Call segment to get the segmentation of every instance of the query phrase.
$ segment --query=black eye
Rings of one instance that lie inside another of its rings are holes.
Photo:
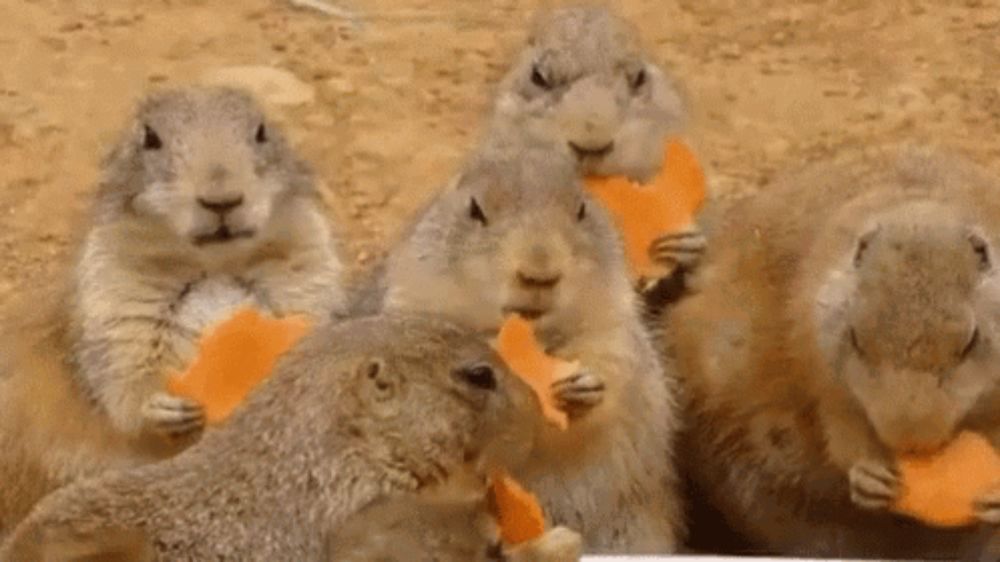
[[[479,364],[474,366],[464,367],[459,369],[455,372],[459,379],[477,388],[485,390],[492,390],[496,389],[497,383],[493,368],[485,364]]]
[[[488,223],[487,218],[478,203],[475,198],[470,198],[469,216],[473,219],[479,222],[485,227]]]
[[[630,85],[632,89],[637,90],[645,84],[647,80],[647,74],[643,68],[630,79]]]
[[[863,356],[864,354],[860,346],[858,338],[855,330],[852,326],[848,331],[848,335],[850,343],[852,347],[859,356]]]
[[[148,126],[144,126],[143,149],[146,150],[158,150],[162,148],[162,141],[155,131]]]
[[[968,357],[978,344],[979,340],[979,330],[977,326],[973,331],[967,343],[962,350],[960,354],[960,358],[964,360]]]
[[[547,90],[551,88],[551,84],[541,72],[537,65],[534,65],[532,68],[531,79],[532,83],[538,87]]]
[[[255,134],[255,141],[260,144],[267,143],[268,139],[267,131],[265,126],[262,122],[258,127]]]
[[[587,214],[586,203],[581,203],[577,212],[577,218],[579,222],[585,219]]]

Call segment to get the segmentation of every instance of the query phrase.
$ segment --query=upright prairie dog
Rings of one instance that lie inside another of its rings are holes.
[[[391,253],[387,264],[385,308],[389,310],[434,311],[492,339],[508,314],[515,313],[534,320],[539,337],[549,353],[580,362],[580,372],[554,383],[554,396],[572,418],[567,432],[546,426],[525,468],[514,475],[539,498],[553,522],[581,532],[587,552],[667,552],[677,548],[682,529],[672,456],[673,436],[677,426],[673,373],[663,368],[640,319],[636,297],[628,281],[618,238],[606,214],[584,194],[574,163],[549,147],[513,143],[489,144],[472,158],[452,188],[443,192],[414,225],[405,242]]]
[[[390,315],[322,325],[280,361],[276,370],[234,413],[228,422],[171,459],[74,482],[43,499],[0,548],[0,559],[9,562],[48,560],[51,553],[81,552],[94,557],[125,551],[137,559],[170,561],[233,560],[328,560],[326,537],[352,514],[382,497],[426,491],[452,479],[481,477],[499,465],[516,464],[526,457],[540,422],[538,401],[525,383],[509,372],[490,347],[451,322],[428,317]]]
[[[341,267],[329,226],[322,213],[309,170],[249,96],[236,90],[192,87],[153,94],[142,102],[131,123],[105,163],[92,217],[64,290],[51,291],[40,300],[33,292],[8,320],[4,346],[8,351],[0,366],[0,450],[0,536],[46,491],[78,477],[92,475],[105,469],[166,456],[189,444],[199,434],[205,419],[198,403],[165,393],[166,377],[184,370],[192,359],[203,331],[244,305],[272,314],[306,313],[324,316],[343,307]]]
[[[555,9],[538,15],[529,35],[527,43],[500,84],[490,128],[491,134],[509,135],[516,132],[553,145],[574,159],[582,176],[625,176],[639,182],[650,180],[662,167],[665,137],[681,129],[686,118],[685,104],[677,84],[652,58],[640,42],[638,30],[631,24],[602,7],[582,5]],[[704,251],[706,241],[698,228],[666,235],[653,243],[650,251],[656,259],[670,266],[679,265],[683,270],[694,267]]]
[[[697,488],[692,497],[705,499],[747,543],[747,550],[803,555],[895,558],[956,557],[969,532],[936,530],[887,511],[901,490],[895,459],[901,454],[934,451],[964,428],[983,432],[1000,447],[1000,402],[997,342],[1000,336],[1000,271],[997,267],[998,186],[965,161],[930,149],[876,150],[807,169],[732,209],[710,245],[702,270],[703,286],[672,313],[667,331],[690,399],[690,422],[680,453]],[[984,497],[978,515],[983,521],[1000,522],[1000,495]],[[692,534],[699,535],[701,522],[694,521]]]

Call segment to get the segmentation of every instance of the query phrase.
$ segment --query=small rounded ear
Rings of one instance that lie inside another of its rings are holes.
[[[980,270],[984,272],[992,269],[992,253],[990,245],[984,236],[977,232],[970,232],[967,238],[978,259],[978,266]]]
[[[356,371],[358,382],[375,401],[382,402],[390,400],[399,393],[399,382],[386,367],[384,359],[376,358],[364,358],[357,366]]]
[[[860,266],[864,255],[871,243],[879,232],[879,227],[877,226],[863,233],[857,240],[853,258],[853,265],[856,267]]]

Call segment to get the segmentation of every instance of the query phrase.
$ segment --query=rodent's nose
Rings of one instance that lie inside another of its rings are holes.
[[[223,215],[239,207],[244,201],[244,197],[241,195],[238,196],[212,200],[200,197],[196,200],[203,208],[221,215]]]
[[[575,155],[578,159],[583,159],[588,157],[599,158],[604,157],[612,151],[614,147],[614,142],[612,141],[604,145],[595,147],[586,147],[571,141],[568,144]]]
[[[555,287],[561,279],[562,275],[558,272],[527,272],[520,270],[516,272],[517,281],[526,288],[533,289],[550,289]]]

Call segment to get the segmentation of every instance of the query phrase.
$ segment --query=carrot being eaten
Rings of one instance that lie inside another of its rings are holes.
[[[935,454],[924,456],[907,456],[900,458],[898,463],[903,487],[902,492],[894,507],[897,512],[911,516],[931,525],[946,527],[964,526],[975,523],[974,510],[975,501],[984,494],[1000,486],[1000,456],[990,442],[982,435],[970,432],[962,432],[948,446]]]
[[[584,181],[589,192],[602,203],[615,220],[624,241],[626,255],[634,278],[660,278],[670,273],[669,268],[654,262],[650,254],[652,243],[663,235],[681,231],[691,226],[706,197],[705,175],[696,157],[687,145],[678,139],[670,138],[665,143],[663,162],[660,172],[648,184],[640,184],[622,176],[590,177]]]
[[[248,308],[240,310],[213,329],[206,331],[200,342],[198,354],[187,370],[168,379],[168,392],[191,399],[201,404],[204,408],[207,423],[218,423],[225,420],[253,388],[271,374],[278,359],[298,342],[310,329],[310,323],[305,317],[297,316],[275,319]]]
[[[568,415],[556,405],[552,393],[552,383],[579,370],[579,364],[552,357],[546,354],[537,340],[531,322],[515,314],[508,317],[500,329],[495,347],[510,369],[532,387],[540,401],[543,414],[548,421],[562,429],[566,429],[568,425]]]

